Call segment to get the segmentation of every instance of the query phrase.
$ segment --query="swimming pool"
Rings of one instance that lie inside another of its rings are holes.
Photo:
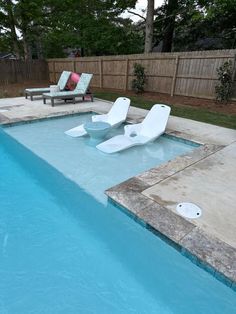
[[[0,202],[1,206],[0,235],[1,246],[0,267],[1,276],[0,287],[0,313],[172,313],[234,313],[236,306],[235,293],[212,276],[195,265],[161,240],[133,221],[107,201],[103,193],[105,189],[139,172],[172,158],[194,148],[168,139],[162,138],[153,145],[128,151],[122,156],[108,156],[98,152],[88,139],[72,139],[63,135],[64,130],[89,119],[90,115],[46,121],[7,128],[0,136],[0,176]]]
[[[83,115],[56,119],[46,120],[42,122],[18,125],[5,129],[6,133],[10,135],[47,162],[59,171],[65,176],[76,183],[87,192],[91,194],[98,200],[102,202],[106,202],[106,198],[104,194],[104,190],[152,167],[156,166],[194,149],[194,147],[183,143],[166,138],[161,137],[155,143],[141,147],[137,147],[134,149],[127,150],[122,153],[110,155],[105,154],[96,149],[95,142],[90,140],[89,137],[73,138],[64,134],[64,131],[69,129],[77,125],[91,120],[91,114],[81,114]],[[116,129],[108,135],[110,136],[122,132],[122,128]]]

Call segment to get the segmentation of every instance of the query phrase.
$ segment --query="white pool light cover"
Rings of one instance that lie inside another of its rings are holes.
[[[179,203],[176,208],[177,212],[181,215],[187,218],[193,219],[195,218],[199,218],[201,216],[202,212],[202,210],[196,205],[192,203],[187,203],[183,202],[185,203]]]

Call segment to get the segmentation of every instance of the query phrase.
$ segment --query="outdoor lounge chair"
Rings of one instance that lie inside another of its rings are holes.
[[[126,149],[136,145],[143,145],[155,140],[164,133],[166,127],[170,112],[170,107],[165,105],[158,104],[153,106],[145,118],[142,122],[138,124],[130,125],[125,126],[124,131],[124,135],[118,135],[96,146],[99,150],[105,153],[115,153]]]
[[[46,99],[51,99],[51,105],[54,106],[54,100],[57,99],[64,99],[65,101],[71,99],[73,100],[73,103],[75,103],[75,98],[78,97],[82,97],[83,101],[86,95],[90,82],[94,74],[82,73],[80,79],[75,88],[73,91],[64,91],[60,92],[44,93],[43,96],[43,101],[44,105],[46,103]]]
[[[117,98],[110,110],[107,114],[97,115],[92,116],[92,122],[105,122],[110,124],[112,128],[117,127],[125,121],[126,119],[130,104],[130,98],[120,97],[118,98]],[[87,132],[84,128],[84,124],[82,124],[65,132],[65,134],[69,135],[73,137],[78,137],[83,136],[87,134]]]
[[[43,88],[31,88],[25,89],[25,96],[26,100],[29,94],[31,101],[33,101],[33,96],[36,95],[43,95],[41,94],[50,92],[50,87],[47,87]],[[59,87],[59,88],[61,91],[64,90],[68,80],[71,74],[71,72],[69,71],[63,71],[59,79],[57,84]]]

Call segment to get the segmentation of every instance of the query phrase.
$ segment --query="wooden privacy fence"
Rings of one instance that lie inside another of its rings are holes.
[[[194,52],[168,53],[157,53],[130,55],[116,56],[92,57],[60,59],[48,59],[49,73],[50,81],[56,82],[60,74],[63,70],[67,70],[77,72],[85,72],[94,74],[91,86],[107,89],[116,89],[126,91],[131,89],[132,80],[134,79],[133,72],[134,64],[138,63],[144,66],[147,77],[146,91],[165,93],[172,96],[177,95],[197,97],[210,99],[215,98],[215,86],[217,82],[217,74],[216,69],[229,59],[233,62],[234,70],[234,78],[235,80],[235,61],[236,49],[231,50],[204,51]],[[236,97],[236,82],[234,81],[234,97]]]
[[[38,81],[49,80],[48,66],[46,61],[44,60],[33,60],[29,61],[17,60],[0,60],[0,85],[3,85],[15,83],[21,83],[25,81]]]

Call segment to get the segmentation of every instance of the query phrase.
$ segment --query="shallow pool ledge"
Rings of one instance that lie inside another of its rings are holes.
[[[188,153],[156,168],[153,168],[141,174],[126,181],[107,190],[106,194],[111,202],[133,219],[171,245],[181,253],[197,265],[210,273],[219,280],[236,291],[236,249],[228,244],[203,230],[188,220],[175,213],[166,207],[151,199],[142,193],[148,188],[167,178],[206,157],[223,148],[218,145],[203,145]]]

